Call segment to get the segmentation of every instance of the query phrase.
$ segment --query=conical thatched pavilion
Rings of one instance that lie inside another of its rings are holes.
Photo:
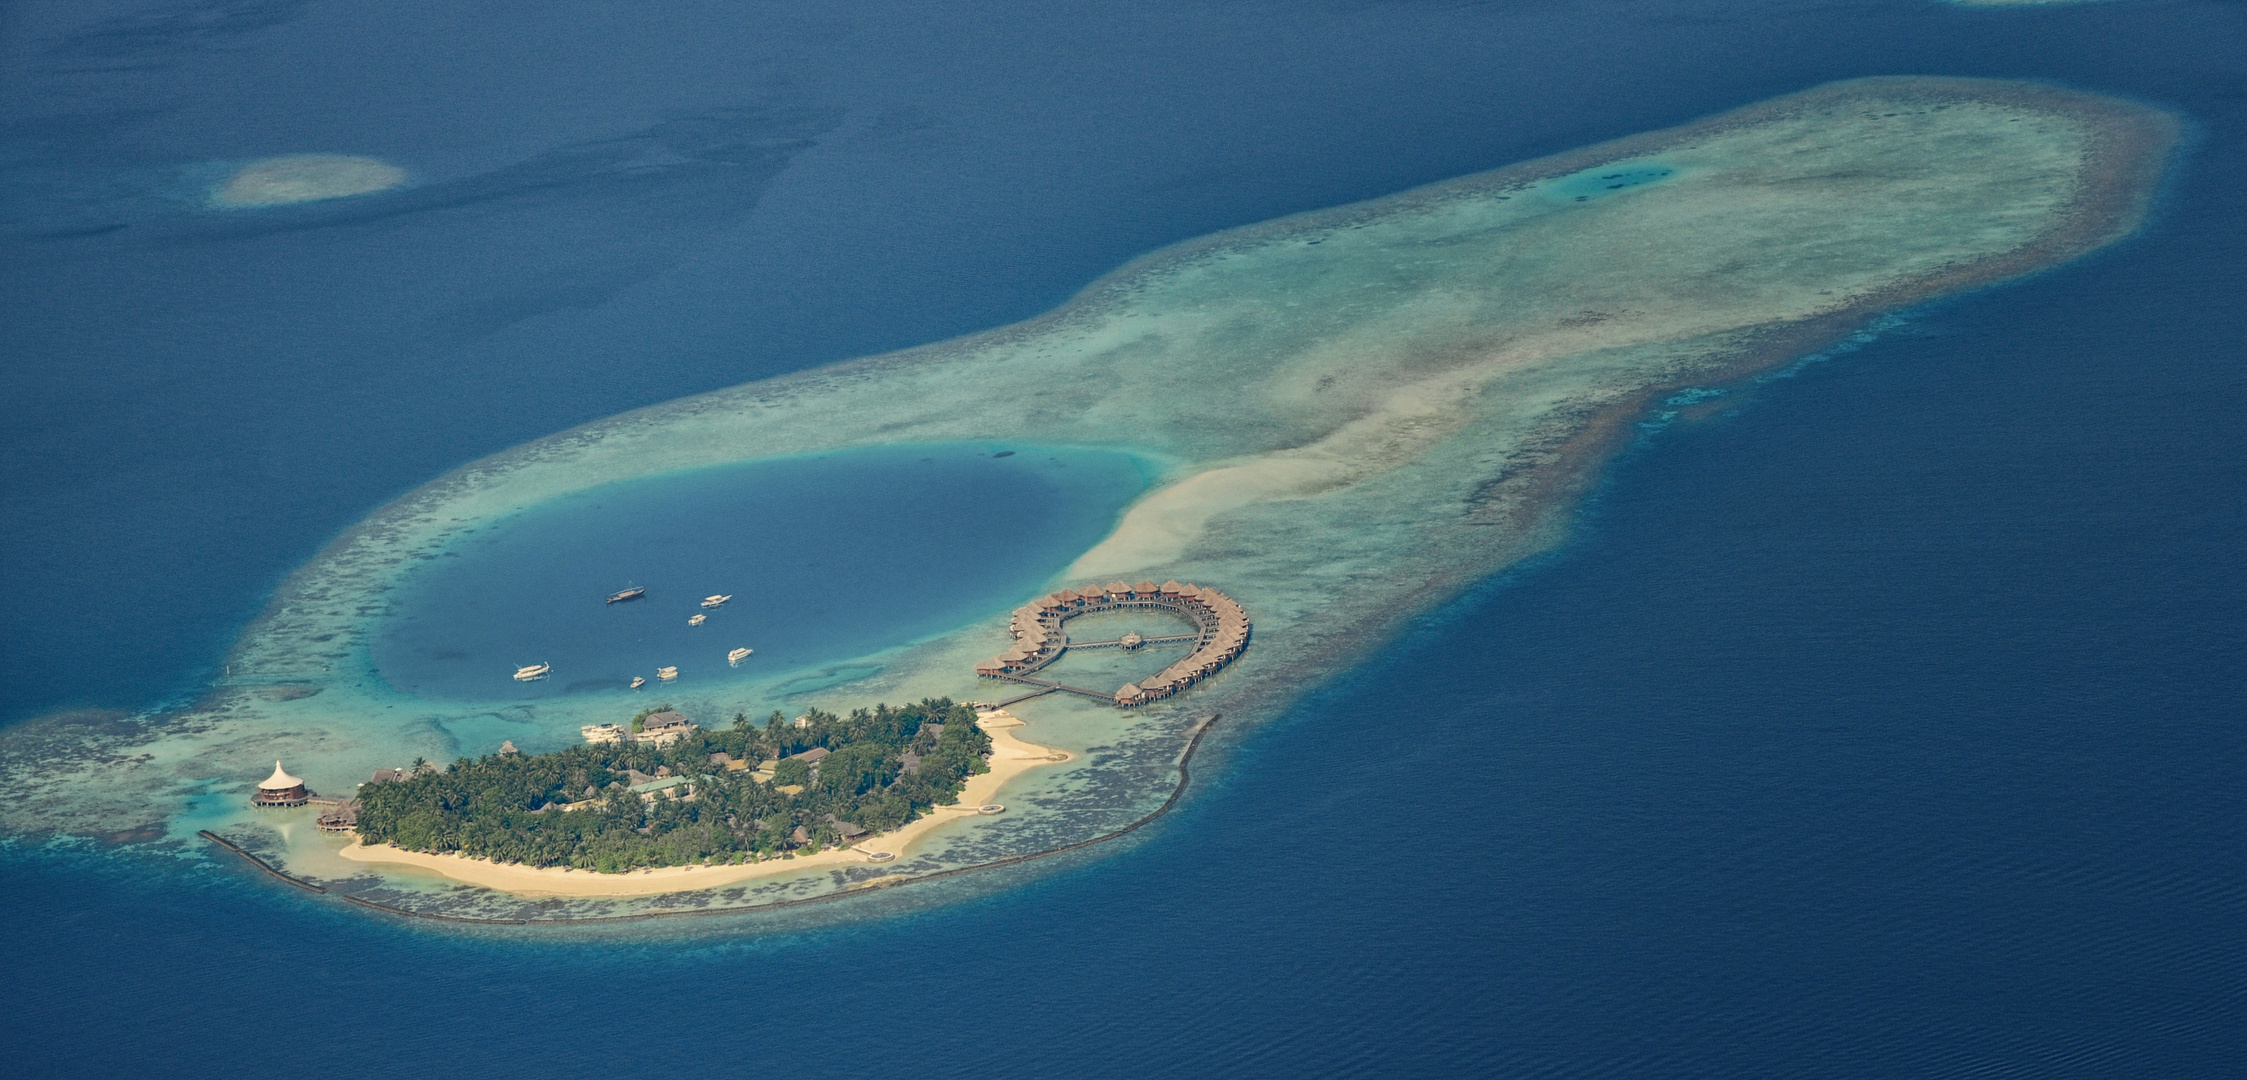
[[[283,769],[280,761],[276,760],[275,768],[272,775],[260,783],[252,801],[254,807],[292,807],[305,805],[312,796],[302,780],[289,774]]]

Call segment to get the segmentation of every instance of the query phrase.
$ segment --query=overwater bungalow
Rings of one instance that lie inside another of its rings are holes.
[[[1119,580],[1104,585],[1056,591],[1022,606],[1010,615],[1009,632],[1016,642],[1010,649],[976,666],[978,676],[1019,680],[1056,660],[1070,648],[1061,624],[1075,615],[1122,608],[1162,608],[1184,617],[1195,626],[1196,647],[1190,655],[1154,677],[1119,689],[1113,697],[1117,704],[1128,707],[1169,696],[1222,668],[1245,649],[1250,631],[1247,615],[1237,602],[1217,590],[1169,580],[1159,585],[1150,580],[1131,583]],[[1074,687],[1060,686],[1074,693],[1094,693]],[[1136,633],[1125,636],[1138,641]]]
[[[265,808],[281,808],[303,806],[313,797],[303,780],[285,772],[278,758],[273,773],[269,778],[259,783],[251,801],[254,807]]]
[[[357,816],[361,803],[356,799],[345,800],[317,818],[314,823],[318,829],[325,832],[347,832],[355,830]]]

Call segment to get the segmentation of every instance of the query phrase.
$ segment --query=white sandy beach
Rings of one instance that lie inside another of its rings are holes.
[[[466,883],[514,893],[613,897],[646,895],[723,887],[761,878],[796,874],[820,867],[869,864],[869,852],[887,852],[903,858],[915,843],[937,829],[968,814],[959,809],[939,808],[895,831],[866,838],[853,846],[828,849],[813,855],[734,865],[675,867],[610,874],[564,868],[537,868],[454,855],[405,851],[389,844],[369,846],[354,842],[337,853],[352,862],[420,868]],[[1070,759],[1066,753],[1016,739],[1011,731],[1023,723],[1004,709],[984,714],[977,724],[991,737],[990,771],[969,778],[954,808],[988,805],[1009,781],[1034,768]]]

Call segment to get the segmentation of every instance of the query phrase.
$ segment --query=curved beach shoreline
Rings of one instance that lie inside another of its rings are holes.
[[[562,867],[532,867],[458,855],[407,851],[390,844],[367,846],[355,840],[336,853],[343,859],[372,866],[415,868],[469,884],[519,894],[594,897],[634,897],[718,888],[761,879],[789,876],[830,867],[868,865],[872,851],[903,857],[932,832],[958,819],[962,811],[991,804],[1007,783],[1035,768],[1070,760],[1067,753],[1020,740],[1011,732],[1023,723],[1004,709],[985,714],[977,723],[993,741],[988,772],[969,777],[956,804],[936,808],[893,832],[870,836],[850,846],[831,848],[817,853],[741,864],[655,868],[611,875]]]

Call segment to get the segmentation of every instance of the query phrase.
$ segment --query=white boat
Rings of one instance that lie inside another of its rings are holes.
[[[721,606],[732,598],[731,594],[715,595],[707,597],[700,603],[703,608],[715,608]]]
[[[703,624],[706,620],[707,616],[702,614],[696,614],[688,620],[689,626],[697,626]]]
[[[534,681],[545,678],[550,671],[550,664],[545,663],[520,667],[513,677],[518,681]]]
[[[658,668],[658,679],[664,681],[670,681],[675,680],[678,676],[678,668],[675,666],[667,666]]]
[[[629,686],[633,689],[638,689],[645,685],[646,679],[636,675]]]
[[[753,654],[753,649],[745,647],[733,649],[728,655],[729,663],[736,666]]]

